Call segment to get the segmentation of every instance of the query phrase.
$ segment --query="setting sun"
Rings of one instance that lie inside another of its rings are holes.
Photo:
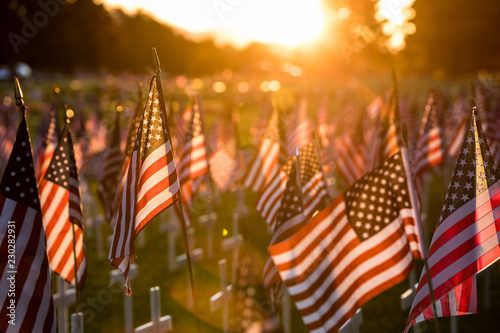
[[[243,46],[251,42],[275,43],[290,46],[296,46],[311,41],[321,33],[324,25],[325,17],[321,4],[321,0],[279,0],[271,1],[255,0],[251,1],[239,0],[217,0],[211,1],[187,0],[180,2],[162,2],[147,0],[105,0],[104,4],[120,7],[128,11],[142,10],[150,13],[165,22],[195,35],[212,36],[218,43],[230,43],[236,46]]]

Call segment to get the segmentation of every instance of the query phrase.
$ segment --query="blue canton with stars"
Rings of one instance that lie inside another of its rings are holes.
[[[33,158],[25,115],[21,120],[16,136],[11,155],[7,164],[0,186],[0,194],[17,202],[41,211],[33,163]]]
[[[58,144],[51,162],[48,168],[44,178],[66,189],[69,189],[69,179],[72,178],[78,180],[78,174],[72,146],[71,138],[68,129],[67,125],[65,125],[61,133]]]
[[[472,199],[492,185],[499,179],[499,174],[490,151],[480,123],[479,117],[473,112],[468,126],[467,131],[447,193],[438,224],[442,223],[446,218],[460,207]],[[478,137],[478,142],[476,142],[475,137],[476,132]],[[478,167],[480,171],[477,173]]]
[[[288,181],[287,181],[280,208],[278,212],[276,230],[283,224],[292,218],[302,213],[303,211],[303,203],[299,194],[301,190],[297,182],[297,178],[296,169],[292,168],[290,172]]]
[[[361,242],[368,239],[377,233],[397,218],[401,209],[411,208],[408,186],[401,151],[394,154],[381,165],[364,176],[343,194],[346,205],[346,212],[350,225],[354,230]]]
[[[153,151],[162,146],[169,141],[166,139],[167,133],[163,112],[161,111],[156,76],[153,76],[143,115],[140,121],[137,136],[135,143],[134,150],[139,150],[140,152],[141,160],[144,161]]]

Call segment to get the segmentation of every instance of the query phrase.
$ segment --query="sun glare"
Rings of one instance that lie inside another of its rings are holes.
[[[276,1],[268,2],[268,11],[259,15],[254,22],[246,22],[245,30],[249,39],[270,43],[276,43],[289,46],[297,46],[312,40],[322,32],[325,20],[324,13],[321,7],[321,0],[300,0],[296,1]]]
[[[406,47],[405,36],[414,34],[416,30],[416,26],[411,21],[415,15],[415,10],[411,7],[416,0],[379,0],[376,6],[375,18],[380,22],[382,22],[382,31],[388,38],[385,45],[390,52],[396,53],[404,49]]]
[[[237,46],[243,46],[254,41],[266,43],[275,43],[290,46],[297,46],[312,40],[321,34],[325,21],[325,16],[320,0],[216,0],[210,1],[192,0],[174,1],[132,0],[103,0],[107,5],[118,6],[128,11],[145,10],[161,20],[191,33],[205,35],[211,35],[217,41],[223,43],[230,43]],[[198,9],[193,11],[193,7]]]

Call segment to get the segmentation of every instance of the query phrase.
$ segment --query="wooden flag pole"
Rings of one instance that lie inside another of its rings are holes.
[[[198,333],[201,333],[201,328],[200,321],[198,315],[196,298],[194,278],[187,234],[182,204],[182,200],[178,199],[176,202],[176,207],[179,213],[183,234],[187,263],[189,277],[192,294],[193,310],[194,314],[196,318],[197,326]],[[171,143],[170,131],[168,125],[168,116],[165,106],[160,74],[161,73],[160,64],[157,52],[155,46],[152,49],[153,54],[153,58],[155,65],[155,75],[157,79],[158,90],[160,103],[161,112],[164,114],[166,125],[167,134],[169,142]]]

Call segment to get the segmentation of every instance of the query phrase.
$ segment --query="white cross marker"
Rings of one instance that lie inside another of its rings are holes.
[[[74,312],[71,316],[71,333],[83,333],[84,331],[83,313],[79,312],[75,313]]]
[[[212,259],[213,255],[213,228],[215,224],[217,221],[217,213],[213,212],[206,215],[203,215],[199,217],[199,224],[207,228],[207,257]]]
[[[132,299],[132,295],[128,295],[124,291],[124,316],[125,328],[124,333],[133,333],[133,312]],[[117,283],[121,285],[124,285],[125,283],[122,273],[118,270],[114,270],[110,272],[110,284]],[[129,274],[130,280],[134,279],[138,274],[138,269],[136,264],[130,264],[130,270]]]
[[[172,319],[170,315],[168,315],[161,317],[160,288],[158,286],[150,288],[150,296],[151,318],[151,322],[145,324],[139,327],[134,330],[135,333],[162,333],[172,331]]]
[[[92,218],[86,218],[86,221],[88,221],[90,226],[92,230],[95,230],[96,236],[97,253],[99,259],[103,259],[104,257],[103,247],[102,242],[102,228],[101,228],[105,221],[104,215],[100,214],[99,215],[91,217]]]
[[[233,282],[236,278],[236,274],[238,265],[239,253],[239,248],[244,242],[243,236],[239,234],[239,215],[233,215],[233,236],[228,238],[224,239],[221,244],[222,251],[233,251],[232,272]]]
[[[89,191],[88,182],[79,174],[80,180],[79,182],[80,186],[82,205],[82,210],[85,214],[84,218],[90,217],[94,217],[98,215],[98,209],[97,204],[93,195]],[[87,236],[91,236],[93,230],[93,226],[91,223],[87,229]]]
[[[176,240],[179,235],[180,231],[180,226],[176,216],[172,209],[170,214],[168,222],[160,224],[160,231],[167,232],[168,234],[168,258],[169,270],[170,272],[174,271],[179,268],[185,266],[187,262],[187,257],[185,253],[178,256],[175,255],[176,249]],[[195,248],[195,239],[194,235],[195,231],[194,228],[188,228],[187,233],[188,241],[191,258],[194,260],[201,260],[203,257],[203,249],[199,248]]]
[[[69,331],[68,320],[68,307],[76,302],[76,291],[74,288],[68,289],[69,283],[59,276],[57,278],[57,288],[58,292],[55,294],[53,296],[54,305],[57,310],[58,324],[58,330],[60,333],[63,332],[65,333]]]
[[[346,322],[339,330],[338,333],[359,333],[359,328],[363,321],[362,316],[361,309],[358,309],[353,317]]]
[[[223,325],[224,333],[227,333],[229,330],[229,300],[232,294],[232,285],[227,286],[226,263],[226,259],[222,259],[218,261],[221,287],[221,291],[218,292],[211,297],[210,298],[210,310],[213,312],[217,310],[222,307],[223,315]]]
[[[249,212],[249,210],[245,203],[245,189],[242,185],[238,185],[234,191],[232,193],[236,192],[237,198],[237,206],[233,213],[233,214],[237,214],[240,216],[247,216]]]

